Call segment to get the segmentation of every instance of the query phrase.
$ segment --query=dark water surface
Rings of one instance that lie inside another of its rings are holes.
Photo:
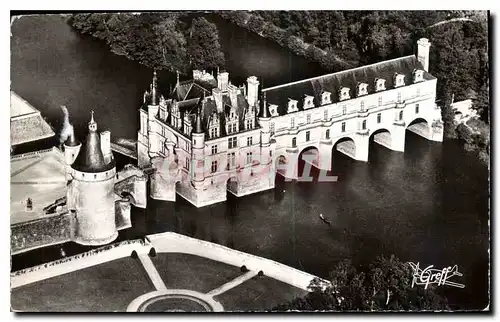
[[[333,174],[339,177],[339,182],[323,183],[287,182],[277,179],[277,189],[198,209],[181,199],[174,203],[150,200],[147,210],[134,210],[132,228],[120,233],[120,239],[134,238],[157,232],[174,231],[274,260],[323,277],[340,259],[351,258],[355,264],[365,264],[382,254],[394,254],[405,261],[420,262],[420,266],[434,265],[438,268],[457,264],[464,277],[454,280],[467,286],[463,289],[441,286],[442,290],[454,307],[464,309],[482,309],[488,304],[488,240],[489,236],[488,197],[488,169],[472,155],[464,151],[457,142],[434,143],[407,132],[406,153],[393,152],[377,145],[371,146],[369,163],[357,162],[337,153],[333,156]],[[67,104],[80,139],[85,132],[91,108],[95,110],[100,130],[110,129],[113,137],[136,138],[138,110],[143,91],[150,81],[151,70],[110,52],[105,44],[77,34],[58,15],[17,19],[12,26],[12,88],[37,108],[58,130],[63,119],[58,105]],[[292,54],[273,43],[217,18],[231,80],[238,85],[251,74],[265,77],[266,87],[322,74],[318,66]],[[13,260],[13,269],[58,258],[58,248],[48,248],[16,256]],[[68,255],[86,249],[68,243],[65,247]],[[160,85],[168,86],[175,77],[163,72]],[[331,226],[324,224],[319,217],[321,213],[331,221]]]

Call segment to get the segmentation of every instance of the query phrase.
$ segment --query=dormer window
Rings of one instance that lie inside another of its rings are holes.
[[[321,104],[323,105],[332,103],[331,102],[331,93],[326,91],[322,93],[322,99]]]
[[[375,81],[375,89],[378,93],[378,91],[382,91],[386,89],[385,84],[385,79],[376,78]]]
[[[413,82],[415,83],[423,81],[423,75],[424,71],[422,70],[415,69],[413,72]]]
[[[405,85],[404,75],[402,74],[395,73],[394,76],[394,87],[400,87]]]
[[[348,99],[350,99],[350,88],[346,87],[342,87],[339,92],[339,99],[340,101]]]
[[[314,98],[313,96],[305,95],[304,102],[304,109],[308,109],[314,107]]]
[[[279,105],[270,104],[268,108],[269,108],[269,111],[272,117],[279,116],[279,114],[277,110],[278,106]]]
[[[360,96],[367,95],[368,93],[368,84],[364,83],[358,83],[357,88],[357,94],[358,98]]]
[[[287,113],[290,113],[298,111],[297,105],[297,101],[292,99],[289,99]]]

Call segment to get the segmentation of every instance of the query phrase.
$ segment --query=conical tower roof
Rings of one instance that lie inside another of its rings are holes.
[[[263,96],[261,109],[260,109],[258,117],[264,118],[268,118],[270,117],[270,113],[268,109],[266,97],[266,93],[264,91],[262,96]]]
[[[198,107],[197,110],[196,116],[195,125],[193,132],[194,133],[203,133],[203,130],[201,116],[201,111],[202,105],[203,103],[201,102]]]
[[[77,157],[72,165],[72,168],[78,171],[83,172],[95,173],[102,172],[109,170],[115,167],[113,161],[108,164],[105,163],[103,154],[101,149],[99,133],[98,135],[97,130],[97,124],[94,120],[92,111],[91,121],[89,123],[89,132],[85,142],[82,146]]]

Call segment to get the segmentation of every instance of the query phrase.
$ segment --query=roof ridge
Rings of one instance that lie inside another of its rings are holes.
[[[194,82],[192,82],[190,87],[189,88],[186,92],[185,97],[184,95],[183,101],[185,101],[191,90],[193,86]]]
[[[264,92],[284,87],[301,83],[318,79],[343,73],[351,72],[357,70],[365,68],[373,67],[380,64],[406,59],[410,57],[414,57],[415,59],[415,55],[411,54],[413,55],[409,55],[392,59],[383,61],[368,65],[361,66],[346,70],[336,72],[319,76],[314,77],[297,81],[289,83],[278,85],[271,87],[263,89],[262,88],[262,92]]]

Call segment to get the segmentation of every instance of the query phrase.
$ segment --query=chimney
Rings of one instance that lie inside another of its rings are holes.
[[[220,90],[224,92],[227,91],[228,84],[229,80],[229,73],[227,72],[223,72],[217,75],[218,87]]]
[[[218,113],[222,113],[223,111],[223,99],[222,90],[218,88],[213,88],[212,90],[212,94],[214,98],[216,105],[216,106]]]
[[[103,154],[105,163],[108,164],[112,161],[113,157],[111,150],[110,139],[110,131],[104,131],[100,133],[100,140],[101,150]]]
[[[237,107],[237,99],[238,91],[239,91],[237,87],[233,85],[229,85],[228,90],[229,91],[229,95],[232,107]]]
[[[423,68],[427,73],[429,69],[429,51],[431,44],[427,38],[422,38],[417,41],[418,49],[417,58],[418,56],[418,60],[423,66]]]
[[[251,76],[247,78],[248,90],[248,98],[247,98],[249,106],[255,106],[258,100],[258,92],[259,82],[255,76]]]

